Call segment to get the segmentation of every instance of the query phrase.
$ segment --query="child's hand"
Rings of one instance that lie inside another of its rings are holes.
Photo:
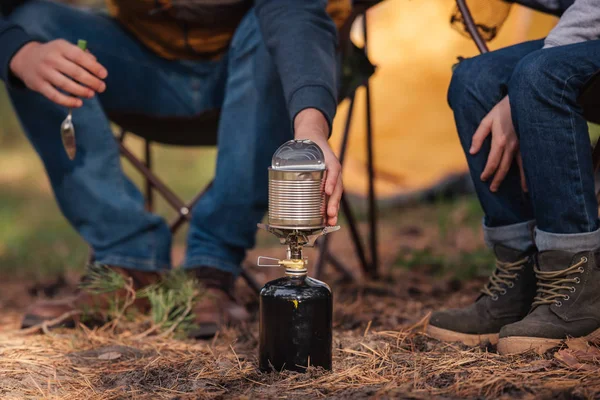
[[[107,76],[107,71],[96,59],[93,55],[64,40],[55,40],[44,44],[37,42],[31,42],[24,45],[11,59],[10,68],[13,74],[24,82],[28,88],[40,93],[57,104],[73,108],[81,107],[83,103],[78,97],[89,98],[93,97],[96,92],[101,93],[107,88],[103,81]],[[63,94],[59,89],[76,97]]]
[[[509,171],[512,164],[515,158],[520,171],[522,188],[526,193],[528,190],[526,184],[525,178],[519,146],[519,142],[513,125],[509,100],[507,95],[487,114],[480,124],[472,139],[472,144],[469,152],[473,155],[479,152],[484,141],[491,132],[492,134],[491,148],[485,168],[480,177],[482,181],[487,181],[490,177],[494,176],[490,186],[491,192],[496,192]]]

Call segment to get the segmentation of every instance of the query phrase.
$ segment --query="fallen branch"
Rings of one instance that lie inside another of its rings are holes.
[[[16,331],[17,334],[23,335],[27,335],[37,333],[41,331],[46,333],[52,326],[57,325],[68,320],[69,319],[77,315],[81,315],[83,313],[78,310],[74,310],[69,312],[65,313],[60,316],[50,320],[44,321],[39,324],[37,324],[28,328]]]

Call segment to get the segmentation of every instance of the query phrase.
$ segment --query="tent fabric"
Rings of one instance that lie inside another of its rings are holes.
[[[456,63],[458,56],[471,57],[479,54],[472,41],[456,32],[448,23],[455,6],[454,0],[386,0],[370,10],[368,14],[369,36],[369,57],[378,68],[370,81],[373,124],[377,199],[393,202],[434,188],[467,173],[467,166],[457,136],[452,113],[446,102],[446,93],[451,77],[452,65]],[[361,197],[367,193],[365,114],[364,90],[359,88],[355,105],[343,178],[347,193]],[[498,48],[526,40],[543,37],[555,23],[556,19],[514,5],[503,27],[491,44],[491,48]],[[334,125],[331,143],[339,149],[348,106],[347,101],[340,105]],[[361,25],[353,28],[353,39],[357,45],[362,46]]]
[[[508,17],[512,4],[501,0],[468,0],[466,3],[470,10],[476,25],[480,33],[485,40],[489,41],[495,38]],[[451,16],[451,26],[466,37],[470,37],[465,25],[462,15],[456,6]]]

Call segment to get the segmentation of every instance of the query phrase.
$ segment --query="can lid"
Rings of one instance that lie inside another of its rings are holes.
[[[272,168],[275,170],[326,170],[324,154],[320,147],[315,143],[309,140],[290,140],[279,147],[272,157]]]

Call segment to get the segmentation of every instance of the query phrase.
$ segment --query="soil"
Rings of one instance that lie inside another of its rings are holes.
[[[257,353],[258,324],[256,319],[242,327],[223,329],[212,341],[199,341],[151,335],[139,340],[134,336],[145,329],[144,322],[130,322],[114,329],[98,328],[54,329],[41,334],[22,335],[17,330],[20,318],[26,306],[40,297],[59,297],[73,291],[78,276],[69,276],[38,283],[13,280],[8,276],[0,281],[0,399],[40,398],[81,399],[245,399],[264,398],[301,399],[326,398],[338,399],[439,398],[600,398],[600,347],[573,339],[541,356],[531,354],[509,357],[498,356],[493,346],[474,348],[439,342],[422,334],[427,314],[437,308],[467,305],[476,298],[485,278],[474,278],[464,281],[448,276],[436,276],[431,266],[407,268],[391,267],[400,250],[383,249],[382,254],[382,277],[375,281],[360,279],[353,283],[339,281],[340,274],[328,267],[325,279],[334,291],[334,368],[331,373],[310,367],[306,373],[262,373],[258,370]],[[257,308],[256,295],[240,281],[237,296],[256,315]],[[342,251],[334,241],[334,251],[344,263],[350,260],[355,275],[359,274],[351,251]],[[262,283],[281,273],[274,269],[250,270]],[[251,255],[280,256],[281,248],[260,249]],[[415,232],[406,230],[405,235],[416,236]]]

